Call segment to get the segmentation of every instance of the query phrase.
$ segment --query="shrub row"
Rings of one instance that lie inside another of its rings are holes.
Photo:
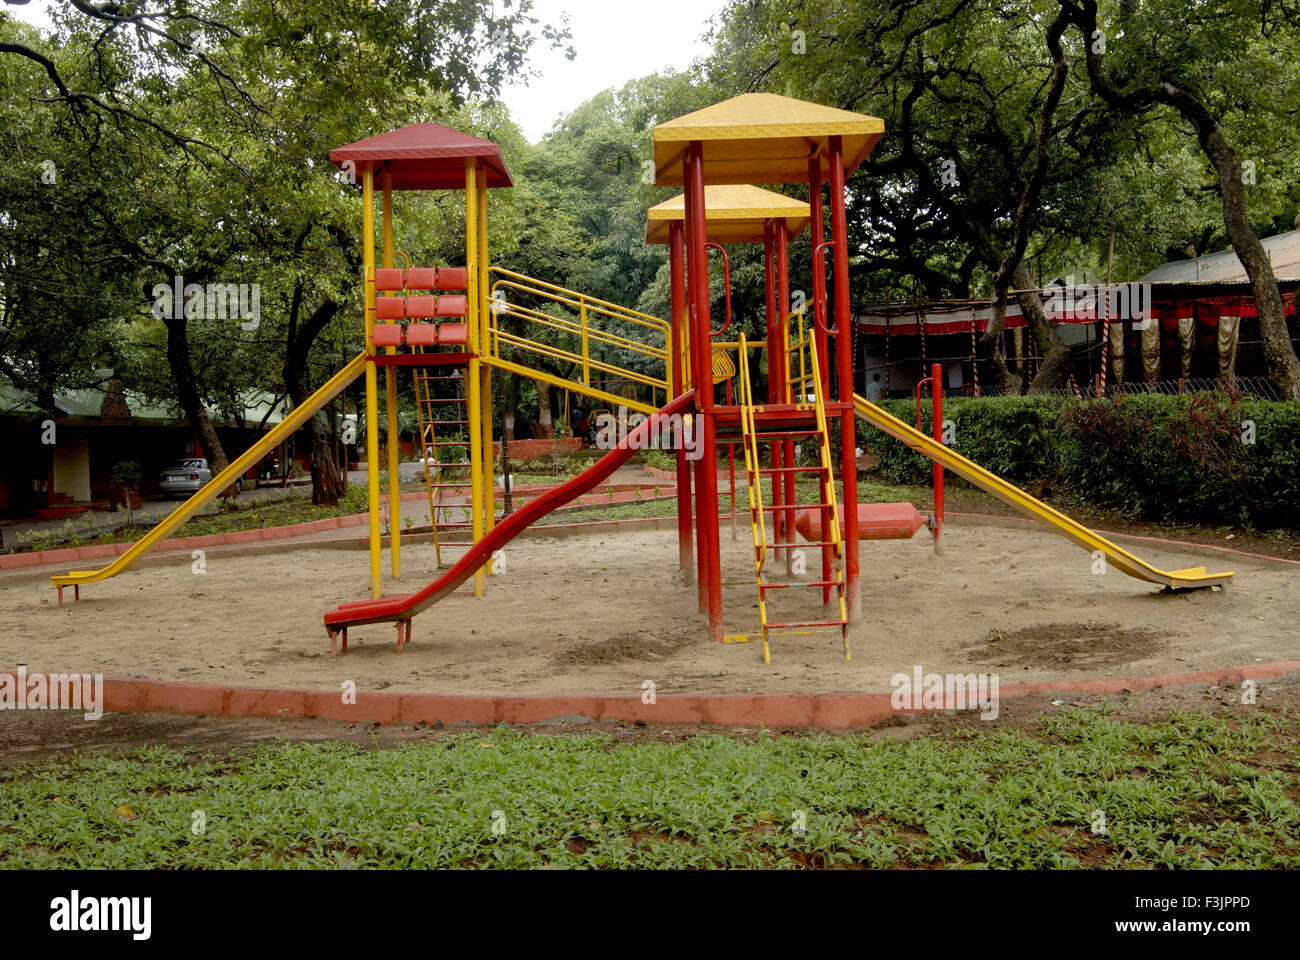
[[[1300,404],[1208,393],[1185,395],[1129,395],[1114,399],[1082,401],[1063,397],[953,398],[945,401],[944,418],[955,424],[954,450],[1020,486],[1046,486],[1092,505],[1126,511],[1141,520],[1300,528]],[[894,483],[929,484],[930,462],[858,419],[859,444],[879,458],[882,475]],[[880,405],[908,423],[915,423],[915,402],[897,399]],[[923,431],[930,432],[929,399],[922,403]]]

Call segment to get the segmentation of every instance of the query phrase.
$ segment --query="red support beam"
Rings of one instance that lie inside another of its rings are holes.
[[[789,365],[786,348],[789,341],[788,319],[791,308],[788,263],[788,251],[789,231],[783,219],[775,224],[778,322],[778,349],[777,358],[781,381],[781,402],[786,402],[789,389]],[[794,531],[796,494],[795,475],[791,473],[773,474],[773,503],[785,503],[790,509],[777,515],[781,516],[787,548],[785,552],[786,574],[790,575],[792,571],[794,546],[798,541]],[[794,440],[774,441],[774,448],[779,445],[782,449],[781,460],[784,467],[795,467]]]
[[[683,241],[683,224],[677,220],[669,224],[670,299],[672,340],[670,381],[672,397],[679,396],[683,390],[682,344],[683,324],[687,322],[686,313],[685,269]],[[693,542],[690,469],[683,443],[679,442],[675,453],[676,469],[678,534],[679,540],[679,566],[686,584],[694,582]]]
[[[833,236],[835,329],[837,334],[836,357],[841,402],[852,403],[854,380],[852,365],[853,346],[850,311],[849,271],[845,203],[845,176],[841,136],[831,136],[828,143],[830,176],[831,227]],[[857,480],[855,416],[847,411],[841,414],[841,446],[844,513],[845,586],[850,623],[860,619],[861,607],[857,496]]]
[[[706,584],[705,596],[711,634],[715,641],[722,642],[724,636],[722,619],[717,465],[711,356],[711,329],[708,274],[707,235],[702,150],[699,140],[689,145],[685,161],[685,217],[689,225],[687,238],[688,296],[694,310],[691,345],[698,408],[699,432],[702,454],[697,462],[697,535],[701,542],[703,563],[699,572],[700,579]]]

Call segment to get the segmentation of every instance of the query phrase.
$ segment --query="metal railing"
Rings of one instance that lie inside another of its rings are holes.
[[[669,365],[671,353],[671,325],[660,318],[494,266],[489,270],[490,292],[487,328],[489,341],[483,348],[484,353],[497,359],[524,361],[530,354],[573,365],[571,378],[591,388],[594,374],[599,380],[614,377],[647,387],[651,394],[651,406],[658,406],[660,392],[665,403],[669,398]],[[612,322],[626,323],[648,336],[643,341],[614,331]],[[505,329],[501,322],[508,317],[523,321],[523,332]],[[622,365],[640,359],[649,372]],[[549,342],[540,339],[543,330],[549,334]]]

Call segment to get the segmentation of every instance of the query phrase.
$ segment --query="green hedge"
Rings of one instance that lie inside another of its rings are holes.
[[[1097,506],[1123,510],[1142,520],[1300,528],[1300,404],[1205,393],[1181,396],[1131,395],[1109,400],[1082,401],[1059,397],[952,398],[945,401],[944,417],[955,424],[954,450],[1020,486],[1044,486]],[[892,483],[929,484],[930,462],[858,419],[859,443],[880,458],[880,470]],[[908,423],[915,423],[915,403],[898,399],[880,405]],[[923,430],[930,432],[929,399],[922,403]],[[1254,424],[1254,444],[1243,442],[1244,423]]]

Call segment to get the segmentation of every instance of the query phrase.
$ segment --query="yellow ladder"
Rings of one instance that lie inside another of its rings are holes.
[[[441,567],[442,531],[468,528],[468,522],[454,522],[447,520],[446,489],[469,486],[470,480],[465,478],[455,481],[457,469],[470,467],[467,403],[464,390],[465,371],[456,368],[461,375],[430,375],[428,371],[438,370],[438,367],[415,367],[415,386],[420,425],[420,451],[425,467],[424,472],[434,538],[436,566]],[[453,383],[453,396],[438,396],[436,384]],[[459,448],[462,454],[458,460],[444,456],[446,448]],[[444,439],[463,432],[465,439]],[[455,419],[445,419],[440,415],[449,411]]]
[[[814,426],[793,429],[759,430],[765,408],[754,403],[748,363],[740,365],[741,392],[739,411],[747,484],[764,663],[770,663],[769,637],[813,633],[820,629],[833,628],[839,630],[846,660],[851,659],[844,579],[844,550],[837,510],[829,436],[824,403],[817,377],[813,377],[814,402],[786,405],[796,411],[807,411],[814,416]],[[829,517],[823,540],[806,546],[831,546],[833,557],[832,580],[771,582],[764,577],[766,554],[775,547],[767,542],[765,519],[766,513],[791,509],[789,505],[781,504],[765,507],[763,501],[762,478],[766,475],[776,476],[778,469],[763,469],[759,446],[760,442],[779,443],[797,436],[816,440],[819,450],[819,464],[813,468],[788,465],[779,470],[794,476],[800,473],[817,473],[820,478],[821,501],[802,506],[825,510]],[[767,592],[777,590],[787,590],[795,587],[834,588],[838,607],[838,620],[803,620],[776,622],[769,620]],[[810,344],[813,371],[817,369],[816,344]],[[746,337],[740,336],[740,356],[746,356]]]

